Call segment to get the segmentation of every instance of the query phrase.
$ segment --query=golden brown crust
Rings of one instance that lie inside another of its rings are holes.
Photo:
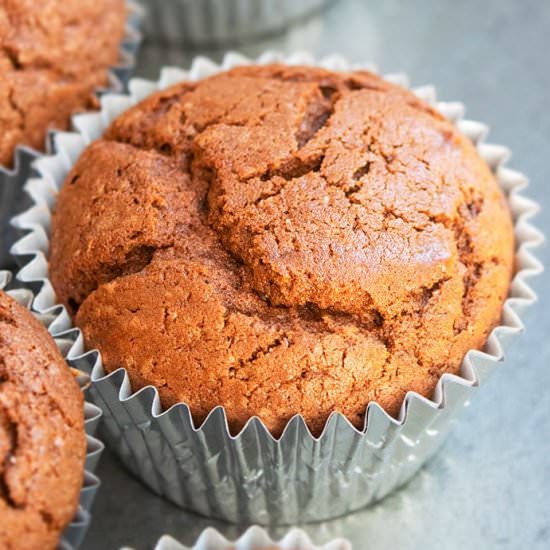
[[[45,0],[38,3],[31,0],[4,0],[0,6],[0,126],[7,129],[0,137],[0,164],[10,165],[15,145],[24,144],[43,149],[46,131],[50,128],[65,129],[73,112],[95,106],[94,89],[107,83],[106,69],[118,60],[120,42],[124,33],[126,10],[124,0],[73,0],[61,2],[54,0]]]
[[[83,479],[86,444],[83,421],[83,399],[79,388],[50,336],[29,312],[0,291],[0,547],[12,550],[56,547],[61,534],[76,512]]]
[[[89,345],[100,347],[107,370],[125,367],[135,385],[154,384],[166,405],[182,401],[189,404],[198,422],[216,405],[224,405],[232,430],[237,430],[256,414],[278,435],[290,417],[299,412],[317,434],[332,411],[341,411],[361,428],[367,404],[376,400],[391,414],[397,414],[407,390],[429,396],[443,372],[457,373],[466,350],[482,347],[491,328],[498,322],[511,277],[514,242],[510,214],[496,181],[471,144],[440,115],[406,91],[366,72],[341,74],[305,67],[268,66],[239,68],[196,83],[184,83],[153,95],[116,119],[103,137],[82,155],[61,191],[52,225],[51,277],[60,299],[72,309]]]

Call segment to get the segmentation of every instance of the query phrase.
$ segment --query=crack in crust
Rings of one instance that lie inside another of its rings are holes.
[[[409,93],[366,72],[344,75],[303,67],[268,66],[239,68],[196,83],[184,83],[154,94],[116,119],[100,141],[90,147],[76,164],[60,194],[52,228],[52,280],[60,298],[71,307],[89,345],[100,347],[107,370],[125,366],[136,385],[155,383],[165,404],[188,402],[198,422],[215,406],[224,404],[232,430],[241,428],[251,415],[259,415],[276,435],[291,415],[301,412],[314,432],[320,432],[329,413],[338,409],[361,427],[367,402],[375,399],[392,414],[396,415],[407,390],[430,395],[440,372],[458,372],[465,351],[481,347],[500,314],[512,270],[513,240],[510,216],[496,182],[474,149],[442,116]]]

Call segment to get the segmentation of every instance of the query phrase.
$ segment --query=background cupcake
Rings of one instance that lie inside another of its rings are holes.
[[[119,49],[125,30],[127,14],[127,6],[125,0],[92,0],[63,2],[49,1],[38,3],[28,0],[4,3],[0,9],[0,42],[2,46],[0,61],[3,77],[0,87],[0,117],[7,130],[0,137],[0,165],[11,166],[15,147],[20,144],[30,146],[36,149],[43,149],[47,130],[52,128],[63,129],[68,127],[72,113],[94,107],[97,103],[94,89],[108,85],[108,68],[119,61]]]
[[[4,2],[0,7],[0,67],[2,74],[0,85],[0,122],[4,130],[0,138],[0,266],[5,260],[5,254],[11,237],[7,233],[7,219],[24,206],[24,199],[20,189],[29,172],[29,165],[34,155],[34,150],[44,150],[48,131],[68,129],[71,113],[97,107],[97,91],[103,88],[121,90],[123,84],[117,77],[127,78],[139,37],[136,32],[136,10],[124,0],[74,1],[61,3],[50,0],[38,3],[28,0],[18,2]],[[120,70],[110,71],[115,65],[120,65]]]

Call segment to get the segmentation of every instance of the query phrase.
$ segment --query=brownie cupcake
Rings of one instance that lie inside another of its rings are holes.
[[[94,90],[107,84],[107,69],[119,59],[119,48],[124,34],[126,17],[126,0],[69,0],[62,2],[47,0],[37,3],[31,0],[4,1],[0,7],[0,66],[2,73],[0,84],[0,119],[6,129],[0,137],[0,164],[10,166],[15,148],[20,143],[43,150],[47,129],[67,129],[73,112],[96,106]]]
[[[331,412],[341,412],[358,428],[362,428],[368,403],[375,401],[396,417],[408,390],[429,397],[443,373],[458,373],[466,351],[483,347],[490,331],[498,323],[512,273],[514,242],[511,216],[494,177],[471,143],[437,112],[409,92],[368,72],[336,73],[318,68],[271,66],[238,68],[195,83],[183,83],[155,94],[120,116],[78,159],[59,195],[52,224],[51,279],[58,296],[74,315],[89,347],[98,347],[108,372],[124,366],[134,386],[155,385],[165,406],[186,402],[198,424],[217,406],[224,406],[231,430],[238,432],[251,417],[257,416],[277,437],[294,414],[301,414],[314,434],[320,434]]]
[[[123,0],[71,0],[67,2],[20,0],[8,0],[0,3],[0,67],[2,74],[0,81],[0,122],[4,130],[0,136],[0,268],[13,268],[9,256],[9,249],[18,236],[8,224],[9,219],[29,206],[29,200],[22,189],[27,178],[33,174],[31,164],[49,144],[47,134],[52,130],[66,129],[74,112],[95,108],[98,104],[96,94],[104,89],[122,90],[130,75],[140,37],[138,31],[140,16],[136,7]]]
[[[40,548],[45,549],[56,547],[64,530],[75,515],[83,482],[86,447],[82,394],[74,378],[47,331],[30,313],[0,290],[0,518],[0,547],[14,549]]]

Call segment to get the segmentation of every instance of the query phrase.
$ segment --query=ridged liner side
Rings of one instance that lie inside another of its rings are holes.
[[[34,160],[44,154],[28,146],[18,145],[14,151],[13,162],[13,168],[8,168],[0,164],[0,269],[10,267],[9,247],[17,240],[18,233],[9,225],[10,218],[16,214],[23,212],[31,206],[28,196],[23,192],[23,186],[27,179],[33,174],[32,164]],[[143,10],[134,2],[128,0],[128,14],[126,26],[126,31],[120,46],[120,58],[118,64],[110,68],[108,72],[108,86],[95,90],[99,96],[107,93],[121,93],[125,91],[129,80],[136,64],[136,57],[142,37],[139,30],[143,16]],[[57,131],[51,130],[45,140],[46,152],[53,152],[53,140]]]
[[[84,407],[85,428],[87,445],[84,478],[80,494],[79,506],[72,521],[67,527],[59,543],[59,550],[76,550],[80,545],[85,535],[91,520],[90,512],[95,496],[100,485],[100,480],[94,473],[104,447],[102,443],[94,437],[99,422],[103,413],[100,408],[86,400]],[[5,271],[0,271],[0,290],[4,290],[21,305],[30,309],[33,301],[33,294],[29,289],[12,287],[11,283],[11,272]],[[44,326],[48,327],[54,319],[50,314],[40,314],[35,312],[35,315]],[[56,343],[64,356],[69,349],[65,340],[56,338]],[[76,378],[82,387],[88,383],[88,379]]]
[[[84,147],[101,134],[113,118],[151,93],[185,79],[197,80],[227,68],[252,61],[230,52],[220,66],[202,57],[197,58],[188,72],[173,68],[165,68],[158,83],[136,79],[129,83],[130,95],[104,95],[101,112],[76,116],[73,123],[78,132],[56,135],[57,155],[40,159],[35,165],[41,177],[29,180],[26,188],[35,206],[13,221],[16,226],[29,232],[11,250],[23,267],[17,276],[38,294],[32,307],[55,318],[49,328],[53,334],[73,341],[68,357],[72,365],[91,374],[93,400],[105,411],[105,438],[124,463],[153,490],[185,508],[238,523],[283,524],[323,520],[353,511],[379,499],[408,480],[439,447],[453,417],[470,402],[476,390],[504,359],[504,349],[524,328],[519,316],[537,297],[526,281],[543,269],[530,250],[542,242],[542,235],[528,221],[537,211],[537,204],[520,194],[527,184],[525,176],[502,166],[510,154],[505,147],[483,143],[488,130],[484,124],[462,119],[463,107],[458,103],[436,102],[434,87],[415,88],[415,94],[435,106],[472,140],[496,176],[507,197],[515,224],[517,269],[502,314],[502,323],[492,331],[483,351],[470,350],[464,358],[460,376],[445,373],[438,382],[432,400],[410,391],[406,396],[397,419],[391,417],[376,403],[368,404],[364,429],[358,430],[340,413],[332,413],[320,437],[313,437],[301,416],[292,417],[279,440],[273,437],[259,418],[251,418],[238,435],[230,435],[223,407],[216,407],[199,427],[194,425],[188,406],[182,403],[163,411],[156,388],[149,386],[133,392],[125,369],[106,374],[98,350],[85,351],[81,332],[73,326],[65,309],[58,304],[48,277],[47,253],[50,217],[57,190]],[[356,69],[339,56],[332,56],[317,63],[307,54],[298,53],[286,58],[268,51],[255,62],[262,64],[279,61],[289,64],[315,64],[335,70]],[[388,75],[386,79],[406,85],[408,81],[402,75]]]
[[[184,45],[206,45],[235,43],[253,40],[283,32],[287,27],[296,22],[303,21],[321,10],[329,4],[331,0],[246,0],[163,0],[161,8],[156,0],[141,0],[149,13],[145,23],[147,35],[157,42]]]

